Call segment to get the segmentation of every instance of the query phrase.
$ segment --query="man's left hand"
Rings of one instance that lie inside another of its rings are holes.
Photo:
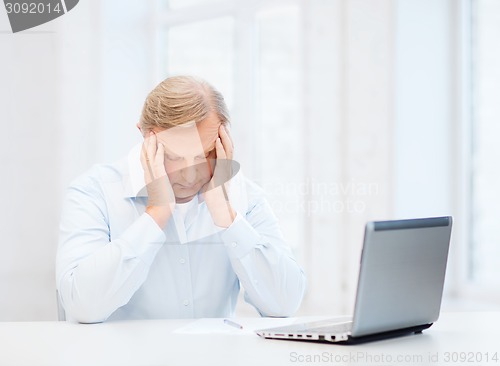
[[[216,155],[215,168],[212,178],[202,189],[202,193],[215,225],[226,228],[230,226],[234,220],[236,213],[231,205],[227,192],[233,173],[232,161],[234,149],[233,143],[226,128],[222,124],[219,128],[219,136],[216,141],[215,145]]]

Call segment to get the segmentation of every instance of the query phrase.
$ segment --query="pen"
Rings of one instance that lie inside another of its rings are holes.
[[[239,329],[243,329],[243,326],[239,324],[228,319],[224,319],[224,323],[228,325]]]

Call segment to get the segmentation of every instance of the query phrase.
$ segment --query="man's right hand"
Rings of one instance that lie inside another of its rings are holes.
[[[165,169],[164,162],[164,146],[158,142],[155,132],[150,132],[145,137],[142,147],[141,158],[141,164],[143,168],[146,186],[148,194],[148,201],[146,211],[162,229],[165,227],[173,212],[175,205],[175,196]]]

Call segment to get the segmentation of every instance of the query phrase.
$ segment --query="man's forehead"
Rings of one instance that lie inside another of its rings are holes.
[[[215,141],[218,136],[218,126],[210,126],[192,123],[194,124],[177,126],[165,130],[156,132],[157,137],[160,142],[162,142],[168,151],[181,155],[194,152],[207,152],[213,149],[215,145]]]

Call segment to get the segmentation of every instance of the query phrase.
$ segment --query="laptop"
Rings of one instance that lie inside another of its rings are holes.
[[[452,226],[452,216],[442,217],[370,222],[366,224],[360,267],[354,313],[352,318],[324,320],[310,323],[304,323],[254,331],[260,336],[265,338],[338,343],[347,344],[359,343],[421,332],[431,326],[439,318]]]

